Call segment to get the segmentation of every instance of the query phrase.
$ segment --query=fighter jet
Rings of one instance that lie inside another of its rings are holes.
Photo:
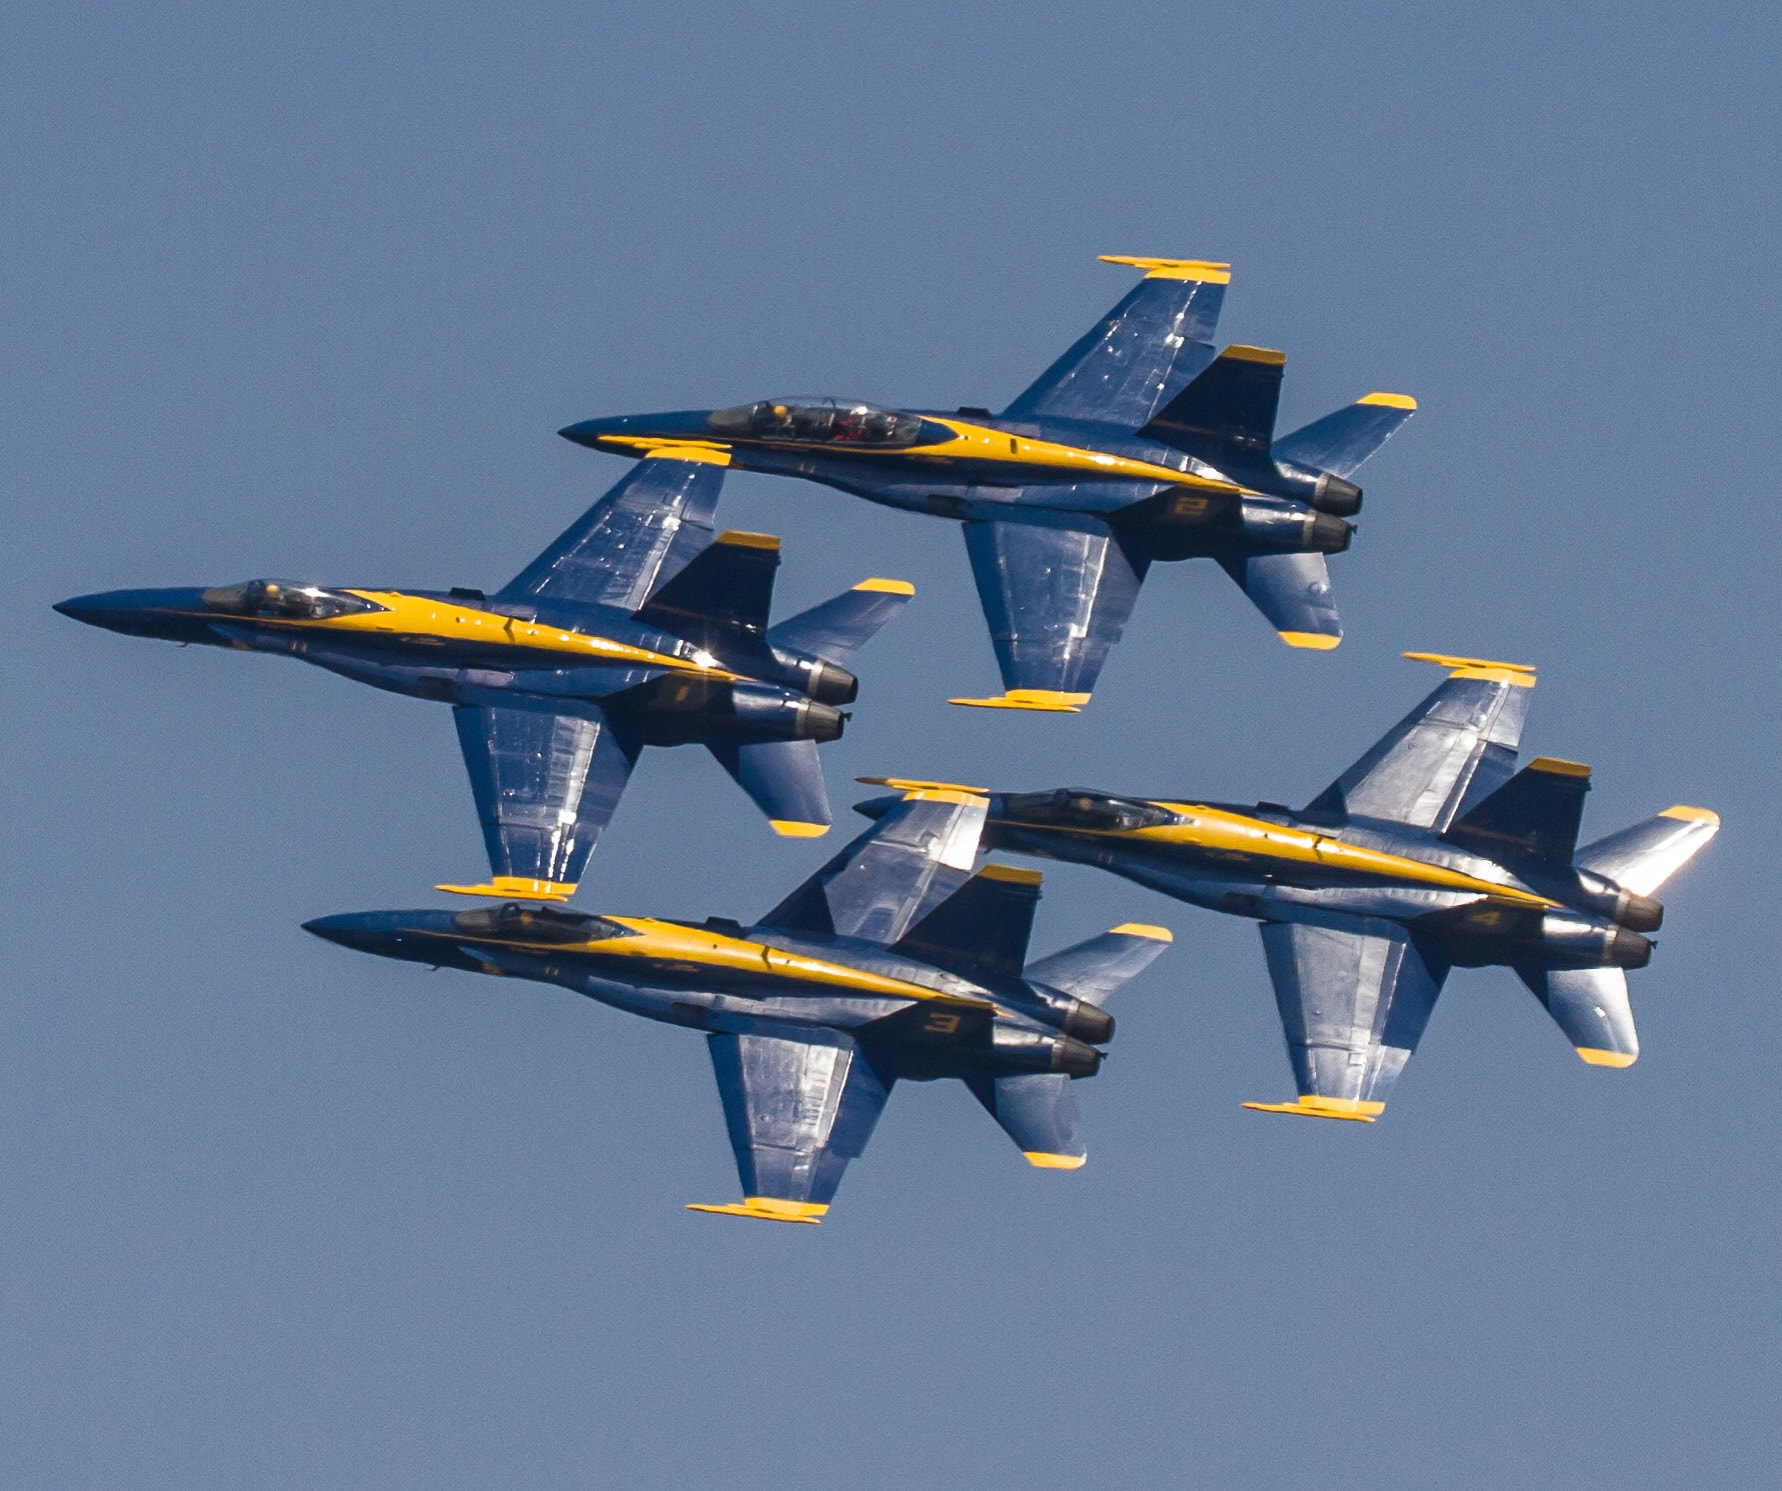
[[[1664,911],[1653,895],[1718,832],[1716,813],[1682,805],[1579,849],[1576,845],[1591,770],[1573,761],[1543,756],[1516,770],[1518,745],[1536,673],[1523,665],[1411,652],[1405,656],[1449,667],[1450,677],[1306,808],[1125,797],[1084,789],[992,794],[984,846],[1092,864],[1192,904],[1258,920],[1298,1090],[1295,1102],[1245,1104],[1260,1111],[1373,1121],[1417,1045],[1451,967],[1513,967],[1587,1064],[1617,1068],[1632,1065],[1639,1051],[1625,973],[1647,965]],[[887,808],[883,799],[859,805],[868,816]]]
[[[305,923],[307,931],[348,947],[407,961],[556,984],[634,1014],[706,1032],[744,1196],[740,1202],[692,1205],[691,1210],[785,1222],[815,1223],[827,1212],[849,1160],[861,1155],[896,1080],[962,1079],[1035,1167],[1074,1170],[1086,1161],[1070,1081],[1095,1074],[1115,1024],[1103,1007],[1108,996],[1148,966],[1171,938],[1162,928],[1129,924],[1026,966],[1027,947],[1042,877],[1032,871],[993,865],[971,874],[986,809],[982,796],[943,788],[911,787],[889,803],[877,822],[751,928],[723,918],[692,922],[625,915],[589,916],[513,904],[464,912],[417,910],[333,916]]]
[[[471,894],[567,899],[646,745],[704,744],[784,835],[820,835],[831,822],[816,744],[840,737],[858,681],[842,664],[910,599],[913,586],[879,577],[772,628],[767,623],[781,543],[772,536],[711,528],[724,466],[707,452],[664,450],[632,471],[507,586],[495,593],[347,588],[265,579],[207,589],[125,590],[70,599],[55,608],[76,619],[122,633],[288,655],[386,690],[451,704],[492,867],[490,882],[441,887]]]
[[[591,419],[562,429],[564,437],[597,450],[644,457],[665,441],[698,442],[744,469],[809,478],[891,507],[959,520],[1005,685],[1001,696],[952,699],[955,704],[1073,712],[1086,702],[1153,562],[1205,557],[1217,560],[1291,646],[1326,650],[1342,639],[1325,558],[1348,547],[1363,493],[1349,478],[1417,407],[1406,395],[1378,392],[1278,440],[1274,430],[1285,355],[1265,348],[1231,345],[1215,358],[1212,338],[1230,273],[1227,263],[1104,255],[1105,260],[1145,271],[1139,284],[999,415],[970,405],[954,411],[900,411],[833,397],[778,397],[722,409]]]

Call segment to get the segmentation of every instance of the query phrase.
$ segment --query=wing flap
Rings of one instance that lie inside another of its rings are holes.
[[[997,521],[964,523],[968,553],[1006,691],[1000,698],[951,700],[957,704],[1071,710],[1087,702],[1109,651],[1118,641],[1135,604],[1150,560],[1128,548],[1106,523],[1085,517],[1082,527],[1066,528]]]
[[[1265,922],[1260,930],[1300,1098],[1289,1104],[1245,1104],[1260,1111],[1297,1113],[1309,1116],[1370,1120],[1383,1112],[1387,1097],[1423,1033],[1447,973],[1446,965],[1428,963],[1403,928],[1389,921],[1359,918],[1352,929]]]
[[[782,1027],[757,1033],[710,1035],[708,1042],[744,1198],[741,1203],[689,1206],[690,1210],[792,1222],[817,1222],[826,1212],[849,1161],[862,1155],[896,1078],[882,1074],[848,1035],[831,1030]]]

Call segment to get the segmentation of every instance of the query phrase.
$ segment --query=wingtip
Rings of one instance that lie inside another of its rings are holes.
[[[1245,1102],[1242,1107],[1251,1111],[1371,1123],[1376,1121],[1378,1115],[1384,1112],[1385,1104],[1381,1102],[1321,1097],[1314,1095],[1303,1095],[1294,1101],[1281,1103]]]
[[[1110,929],[1110,935],[1127,935],[1165,943],[1173,943],[1173,934],[1168,928],[1150,924],[1125,923]]]
[[[725,530],[717,535],[713,542],[717,545],[779,551],[782,545],[781,539],[775,535],[739,530]]]
[[[829,1208],[826,1204],[784,1201],[774,1198],[747,1197],[741,1202],[718,1204],[687,1203],[686,1209],[690,1211],[771,1221],[817,1225]]]
[[[1057,713],[1080,713],[1082,705],[1089,701],[1091,694],[1031,689],[1011,689],[1001,695],[982,698],[957,697],[949,698],[948,702],[953,705],[984,708],[1011,709]]]
[[[1637,1053],[1631,1054],[1595,1048],[1575,1047],[1577,1054],[1585,1063],[1595,1066],[1616,1069],[1624,1069],[1633,1065],[1637,1060]]]
[[[813,838],[825,835],[830,830],[831,824],[787,820],[769,819],[770,826],[777,835],[790,838]]]
[[[872,577],[860,582],[851,588],[855,591],[900,595],[906,597],[913,597],[916,588],[909,582],[892,578]]]
[[[1085,1166],[1087,1155],[1071,1155],[1043,1152],[1023,1151],[1023,1156],[1031,1166],[1042,1169],[1075,1170]]]
[[[1098,255],[1100,262],[1127,266],[1145,270],[1147,278],[1156,278],[1219,284],[1228,284],[1231,277],[1231,265],[1226,262],[1177,259],[1141,256],[1111,255]]]
[[[577,883],[559,883],[521,877],[493,876],[491,881],[474,885],[436,884],[433,889],[454,894],[529,900],[552,901],[567,901],[577,889]]]
[[[1278,634],[1286,645],[1298,649],[1325,651],[1334,649],[1342,642],[1342,636],[1307,632],[1282,631]]]
[[[1388,407],[1413,412],[1418,408],[1417,400],[1410,395],[1379,391],[1369,393],[1356,402],[1362,405]]]
[[[1721,824],[1720,815],[1713,810],[1685,805],[1674,805],[1660,812],[1659,816],[1681,820],[1702,822],[1717,830]]]

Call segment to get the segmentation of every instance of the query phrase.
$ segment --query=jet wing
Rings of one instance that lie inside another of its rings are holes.
[[[1462,810],[1481,800],[1514,776],[1517,750],[1536,674],[1531,666],[1409,652],[1406,657],[1450,667],[1450,676],[1310,805],[1307,812],[1376,819],[1445,831]]]
[[[1446,965],[1429,963],[1400,925],[1380,919],[1356,919],[1352,931],[1298,924],[1264,923],[1260,930],[1300,1097],[1294,1103],[1245,1103],[1257,1111],[1370,1121],[1384,1110],[1386,1098],[1421,1037],[1448,971]]]
[[[586,718],[518,709],[459,706],[453,712],[494,876],[490,885],[439,887],[467,893],[561,899],[572,893],[599,836],[611,818],[637,759],[639,744],[622,736],[602,714]]]
[[[863,1050],[845,1033],[780,1025],[770,1032],[711,1035],[708,1041],[744,1196],[740,1203],[689,1206],[691,1210],[788,1222],[817,1223],[827,1210],[849,1161],[862,1154],[896,1078],[878,1073]]]
[[[955,704],[1073,711],[1088,700],[1110,649],[1117,643],[1134,606],[1150,560],[1128,550],[1108,525],[1096,518],[1080,518],[1078,527],[1065,528],[1004,521],[974,521],[963,524],[972,569],[1001,671],[1005,694],[987,699],[953,698]]]
[[[700,452],[685,457],[644,459],[494,598],[507,602],[550,600],[613,606],[633,612],[657,589],[671,579],[713,540],[712,520],[725,473],[721,454]]]
[[[987,809],[987,799],[969,789],[924,784],[914,789],[760,921],[763,927],[819,937],[844,936],[891,945],[969,879]]]
[[[1215,355],[1211,343],[1230,276],[1230,265],[1212,262],[1103,256],[1104,261],[1145,269],[1145,278],[1101,321],[1074,344],[1003,412],[1011,420],[1067,419],[1100,422],[1135,431],[1201,371]]]

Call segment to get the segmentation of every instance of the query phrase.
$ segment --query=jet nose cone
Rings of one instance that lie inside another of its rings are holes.
[[[124,593],[113,592],[74,597],[54,604],[53,609],[59,613],[90,625],[114,627],[132,608],[124,603]]]
[[[613,428],[619,421],[605,419],[591,419],[578,422],[561,428],[558,432],[561,437],[578,444],[591,447],[596,446],[601,435],[615,432]]]
[[[384,951],[391,942],[391,931],[385,918],[371,914],[360,913],[330,916],[311,920],[303,924],[303,930],[324,939],[355,950],[370,952]]]

